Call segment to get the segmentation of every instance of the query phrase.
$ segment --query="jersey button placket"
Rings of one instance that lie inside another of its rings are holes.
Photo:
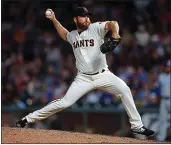
[[[80,51],[82,55],[83,56],[85,61],[86,61],[86,62],[88,65],[90,61],[88,55],[87,57],[86,48],[82,47],[80,47]],[[79,36],[78,40],[81,41],[82,40]]]

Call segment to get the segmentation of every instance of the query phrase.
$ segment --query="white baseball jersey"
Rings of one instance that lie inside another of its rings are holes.
[[[76,66],[78,70],[78,71],[86,73],[90,73],[90,74],[98,72],[105,68],[108,68],[108,66],[106,62],[106,55],[104,54],[100,51],[100,47],[104,42],[104,36],[106,35],[107,31],[108,30],[104,30],[106,22],[97,22],[89,25],[88,29],[84,31],[79,34],[77,30],[74,30],[69,33],[68,32],[67,38],[68,42],[72,45],[74,54],[76,59]]]

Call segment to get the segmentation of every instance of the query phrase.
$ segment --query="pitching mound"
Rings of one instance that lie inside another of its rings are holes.
[[[157,143],[157,142],[150,140],[141,140],[132,138],[118,137],[101,135],[93,134],[80,133],[52,130],[32,129],[26,129],[14,128],[2,127],[2,143],[10,144],[12,143],[14,144],[21,143],[25,144],[30,143],[35,144],[40,143],[38,144],[45,143],[49,143],[47,144],[54,143],[92,143],[90,144],[97,143],[138,143],[149,143],[147,144],[153,143]]]

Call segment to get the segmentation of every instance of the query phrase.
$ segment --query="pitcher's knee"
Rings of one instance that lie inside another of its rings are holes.
[[[62,108],[66,108],[70,107],[73,103],[70,101],[66,99],[62,99],[61,102],[61,104]]]
[[[123,95],[131,95],[131,91],[129,87],[126,85],[123,87],[122,93],[123,91]]]

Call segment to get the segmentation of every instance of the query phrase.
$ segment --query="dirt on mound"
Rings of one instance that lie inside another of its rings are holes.
[[[72,132],[61,131],[53,130],[33,129],[26,129],[14,128],[2,127],[2,143],[6,143],[7,144],[12,143],[19,144],[24,143],[22,144],[30,143],[35,144],[40,143],[38,144],[46,143],[50,144],[51,143],[57,144],[58,143],[67,143],[65,144],[72,143],[92,143],[90,144],[97,143],[138,143],[149,143],[147,144],[153,143],[157,143],[157,142],[150,140],[141,140],[132,138],[120,137],[109,136],[93,134],[80,133]]]

